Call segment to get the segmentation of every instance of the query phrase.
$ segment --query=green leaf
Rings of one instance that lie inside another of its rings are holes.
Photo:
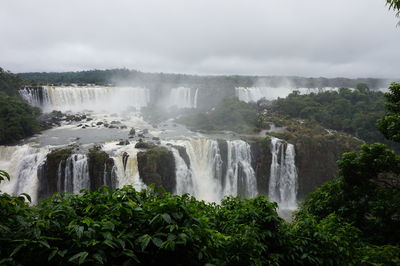
[[[21,193],[20,196],[25,196],[27,200],[31,203],[32,201],[31,202],[31,197],[26,193]]]
[[[62,251],[58,251],[58,254],[62,257],[64,257],[67,252],[68,252],[68,250],[64,250]]]
[[[157,238],[152,238],[152,241],[155,246],[160,247],[161,247],[161,246],[163,242],[161,239]]]
[[[54,249],[50,254],[48,258],[48,261],[52,260],[57,253],[58,251],[58,249]]]
[[[151,236],[147,234],[142,236],[138,239],[138,243],[139,242],[141,246],[141,250],[144,251],[148,245],[151,239]]]
[[[39,243],[48,248],[50,248],[50,245],[46,242],[48,241],[38,241]]]
[[[17,253],[21,248],[25,246],[25,243],[18,245],[13,251],[10,255],[10,257],[11,257]]]
[[[170,215],[166,213],[165,213],[161,215],[163,216],[162,217],[166,223],[167,222],[169,225],[172,221]]]
[[[74,261],[78,260],[78,264],[82,264],[85,260],[89,253],[87,252],[80,252],[76,254],[69,259],[70,262],[74,262]]]
[[[0,170],[0,181],[4,180],[5,177],[8,181],[10,181],[10,177],[8,173],[6,171],[2,170]]]
[[[101,264],[104,264],[104,262],[103,258],[100,254],[96,253],[92,256],[92,257]]]

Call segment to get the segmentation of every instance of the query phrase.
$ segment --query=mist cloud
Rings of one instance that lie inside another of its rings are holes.
[[[174,72],[204,74],[294,75],[303,76],[400,78],[400,58],[400,28],[396,26],[397,21],[393,13],[388,11],[383,0],[341,0],[331,1],[309,0],[285,0],[279,1],[245,0],[209,0],[131,1],[127,0],[109,1],[102,0],[72,1],[30,0],[21,1],[3,0],[0,9],[0,66],[15,72],[38,71],[71,71],[97,68],[99,69],[125,67],[150,72]]]

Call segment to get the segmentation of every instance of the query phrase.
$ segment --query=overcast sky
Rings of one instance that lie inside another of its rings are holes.
[[[14,72],[55,71],[70,71],[127,67],[147,72],[165,72],[207,74],[293,75],[303,76],[348,77],[369,77],[400,78],[400,27],[396,27],[397,20],[393,12],[387,10],[384,0],[167,0],[0,0],[0,66]]]

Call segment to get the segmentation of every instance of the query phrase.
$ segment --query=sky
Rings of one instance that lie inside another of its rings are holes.
[[[14,72],[71,71],[125,67],[146,72],[160,72],[216,75],[227,74],[250,75],[272,75],[320,77],[359,77],[400,78],[400,27],[396,25],[399,19],[385,5],[385,0],[162,0],[0,0],[0,67]]]

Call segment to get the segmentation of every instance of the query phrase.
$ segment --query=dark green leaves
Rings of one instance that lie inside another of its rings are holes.
[[[85,263],[84,262],[86,258],[89,254],[88,252],[80,252],[76,254],[70,258],[69,259],[68,261],[71,262],[73,262],[79,264]]]

